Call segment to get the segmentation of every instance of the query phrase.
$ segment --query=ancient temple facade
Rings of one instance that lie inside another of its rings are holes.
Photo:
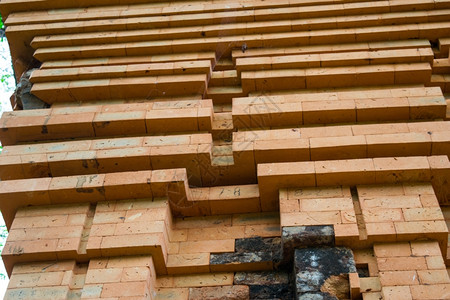
[[[264,299],[400,299],[450,299],[450,255],[448,227],[450,223],[450,99],[450,0],[210,0],[206,1],[128,0],[2,0],[0,4],[19,88],[11,99],[15,110],[2,114],[0,136],[3,150],[0,156],[0,208],[10,233],[2,254],[10,279],[5,299],[199,300]]]

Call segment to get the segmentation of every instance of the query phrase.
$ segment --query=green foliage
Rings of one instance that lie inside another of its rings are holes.
[[[2,249],[7,238],[8,233],[7,230],[6,225],[0,225],[0,249]],[[7,278],[6,274],[0,273],[0,280],[7,280]]]
[[[1,14],[0,15],[0,42],[3,43],[1,48],[0,55],[0,89],[8,92],[12,92],[15,88],[14,76],[9,54],[7,50],[4,50],[6,43],[5,30],[5,26],[3,22]],[[1,107],[0,110],[1,113]]]
[[[4,26],[3,20],[1,14],[0,15],[0,27],[1,41],[3,41],[5,34],[5,24]]]

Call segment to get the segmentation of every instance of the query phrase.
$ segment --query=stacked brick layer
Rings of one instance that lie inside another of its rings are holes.
[[[450,281],[446,267],[450,265],[450,242],[447,225],[450,221],[450,88],[450,0],[385,1],[343,0],[243,1],[97,1],[4,0],[0,3],[17,78],[30,69],[30,92],[49,108],[17,111],[2,114],[0,136],[4,148],[0,158],[0,207],[10,233],[2,254],[11,280],[5,299],[302,299],[309,296],[324,299],[450,299]],[[331,271],[322,270],[320,283],[306,284],[308,275],[299,259],[324,248],[345,257],[345,268],[330,263]]]

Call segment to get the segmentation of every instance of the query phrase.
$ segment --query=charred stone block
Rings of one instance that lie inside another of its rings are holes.
[[[234,284],[239,285],[243,284],[244,285],[265,285],[278,284],[282,285],[285,284],[289,284],[289,275],[287,272],[269,271],[263,271],[261,272],[236,272],[234,278]]]
[[[296,276],[296,285],[297,299],[338,299],[336,298],[316,298],[324,295],[316,295],[314,294],[326,291],[331,295],[328,291],[332,290],[334,284],[336,290],[340,289],[343,284],[343,276],[349,273],[356,273],[356,268],[353,254],[350,249],[337,247],[329,248],[311,248],[295,249],[294,271]],[[310,296],[315,298],[302,298],[304,294],[314,293]]]
[[[249,299],[249,288],[244,285],[234,285],[232,286],[223,286],[191,288],[189,290],[189,300],[244,300]]]
[[[22,75],[17,85],[15,93],[15,100],[19,107],[20,107],[24,110],[37,109],[42,109],[47,108],[50,106],[31,93],[32,83],[31,84],[30,79],[32,72],[37,69],[30,69]]]
[[[238,264],[243,265],[251,263],[263,265],[272,267],[274,263],[279,262],[281,254],[281,238],[267,238],[255,237],[257,238],[237,239],[235,243],[235,253],[227,253],[211,254],[210,259],[210,265],[217,265]]]
[[[240,264],[256,263],[267,262],[272,262],[272,254],[269,252],[258,251],[260,252],[256,252],[236,253],[238,252],[231,253],[227,253],[211,254],[210,259],[210,265],[215,265]]]
[[[305,293],[297,297],[298,300],[338,300],[338,298],[327,293],[317,292],[319,293]]]
[[[269,299],[273,300],[277,299],[284,300],[294,299],[294,295],[293,291],[290,286],[291,285],[253,285],[249,286],[249,293],[250,299]]]
[[[263,272],[236,272],[234,279],[234,284],[245,285],[249,285],[250,299],[281,299],[285,300],[294,299],[294,289],[291,283],[288,272],[266,271]]]
[[[235,244],[235,251],[239,253],[246,252],[255,252],[259,251],[270,252],[275,252],[280,250],[281,244],[281,239],[277,237],[278,238],[267,238],[256,237],[252,238],[236,239]]]
[[[282,229],[282,260],[284,265],[289,264],[293,260],[295,248],[299,248],[325,246],[333,247],[335,243],[335,238],[334,229],[332,225],[316,225],[314,226],[306,226],[284,227]]]

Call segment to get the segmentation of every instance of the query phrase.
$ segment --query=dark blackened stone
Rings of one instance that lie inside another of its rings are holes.
[[[234,278],[234,285],[271,285],[275,284],[280,285],[285,285],[289,284],[289,275],[287,272],[265,271],[259,272],[236,272]]]
[[[287,300],[294,299],[295,291],[289,275],[287,272],[267,271],[262,271],[258,272],[236,272],[234,278],[234,285],[245,285],[249,286],[250,292],[250,299],[270,299],[274,300],[278,299]]]
[[[232,264],[241,263],[239,264],[249,263],[272,262],[272,252],[256,252],[238,253],[234,253],[229,253],[211,254],[210,259],[210,265],[219,265]]]
[[[250,285],[249,287],[250,299],[294,299],[294,294],[289,284],[273,284],[271,285]]]
[[[319,292],[315,292],[317,293],[305,293],[297,296],[297,300],[338,300],[338,298],[327,293]]]
[[[327,246],[332,247],[335,243],[335,238],[334,229],[332,225],[318,225],[316,226],[305,226],[283,227],[282,230],[282,259],[283,265],[290,265],[293,259],[295,249],[298,248],[312,247]]]
[[[22,75],[17,85],[15,93],[15,100],[19,107],[20,107],[24,110],[37,109],[42,109],[47,108],[50,106],[31,93],[31,89],[33,84],[30,81],[30,77],[33,71],[38,69],[30,69]]]
[[[310,292],[319,292],[325,281],[331,276],[356,272],[356,267],[352,251],[347,248],[338,248],[340,247],[328,248],[308,248],[296,249],[295,252],[294,271],[296,275],[296,290],[298,296]]]
[[[235,251],[239,253],[248,252],[258,252],[262,251],[269,252],[278,251],[281,247],[281,239],[277,237],[278,238],[269,238],[253,237],[255,238],[236,239],[235,246]]]
[[[247,253],[266,252],[270,254],[275,265],[276,265],[280,262],[282,250],[281,249],[281,238],[278,237],[274,238],[267,238],[255,237],[253,238],[237,239],[235,243],[235,253]]]
[[[357,272],[360,278],[363,277],[370,277],[370,274],[368,269],[368,265],[363,265],[365,266],[358,266],[357,268]]]

